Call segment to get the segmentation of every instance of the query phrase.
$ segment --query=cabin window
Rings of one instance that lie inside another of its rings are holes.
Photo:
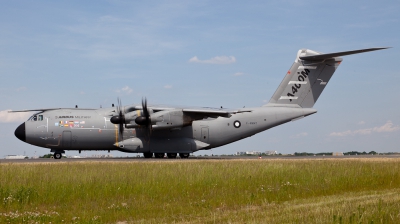
[[[43,115],[38,115],[38,121],[42,121],[43,119]]]

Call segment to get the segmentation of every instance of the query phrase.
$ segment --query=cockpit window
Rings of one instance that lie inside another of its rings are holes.
[[[43,119],[43,115],[38,115],[38,121],[42,121]]]
[[[38,119],[38,114],[40,113],[37,113],[33,115],[27,120],[33,121],[37,121]],[[43,120],[43,115],[39,115],[39,120]]]

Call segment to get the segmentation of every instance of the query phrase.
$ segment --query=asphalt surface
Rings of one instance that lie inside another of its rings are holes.
[[[176,159],[162,158],[161,159],[155,158],[150,159],[142,157],[126,157],[104,158],[63,158],[59,160],[49,158],[29,159],[0,159],[0,164],[9,163],[46,163],[69,162],[80,162],[84,161],[103,162],[129,162],[129,161],[133,162],[166,161],[172,161],[177,160],[182,161],[205,160],[235,160],[242,159],[254,160],[284,159],[292,160],[307,159],[337,159],[360,158],[369,158],[373,159],[380,158],[400,158],[400,155],[394,154],[396,155],[362,155],[340,156],[265,156],[261,158],[254,156],[202,156],[200,157],[192,156],[187,159],[182,159],[178,157]]]

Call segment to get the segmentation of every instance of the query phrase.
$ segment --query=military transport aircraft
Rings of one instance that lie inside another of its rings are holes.
[[[122,106],[120,99],[117,105],[110,108],[91,109],[69,108],[57,108],[14,111],[9,112],[24,112],[39,111],[18,127],[15,131],[15,136],[22,141],[37,146],[48,148],[54,153],[54,159],[60,159],[66,150],[76,150],[80,152],[84,150],[116,150],[129,153],[143,153],[144,157],[149,158],[153,157],[162,158],[167,154],[167,158],[176,158],[178,153],[181,158],[188,158],[190,153],[200,150],[206,150],[228,144],[248,137],[276,126],[314,114],[318,111],[312,108],[342,60],[342,56],[384,49],[387,48],[371,48],[365,49],[324,54],[308,49],[299,50],[294,63],[268,103],[260,107],[235,109],[211,108],[176,107],[156,105],[147,105],[146,99],[142,100],[142,105],[132,105]]]

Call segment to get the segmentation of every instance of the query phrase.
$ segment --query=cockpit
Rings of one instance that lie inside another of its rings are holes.
[[[31,116],[28,120],[29,121],[42,121],[43,119],[43,115],[39,113],[41,113],[42,112],[38,113],[37,113]]]

